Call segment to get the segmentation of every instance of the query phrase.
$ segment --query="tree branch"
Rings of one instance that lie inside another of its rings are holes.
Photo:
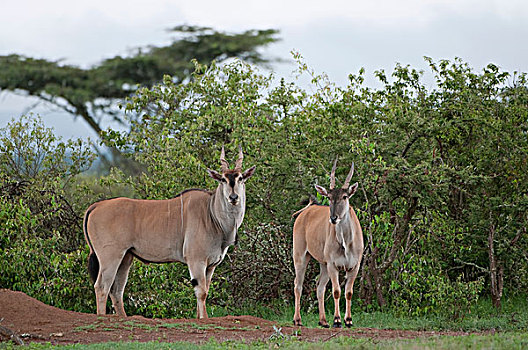
[[[0,335],[7,337],[12,340],[18,345],[25,345],[24,343],[16,333],[8,328],[3,326],[0,326]]]

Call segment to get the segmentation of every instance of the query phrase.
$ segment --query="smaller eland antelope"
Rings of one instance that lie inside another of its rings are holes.
[[[222,147],[221,158],[221,173],[208,169],[209,175],[219,183],[214,192],[195,189],[185,190],[174,198],[166,200],[143,200],[124,198],[110,199],[92,204],[86,212],[84,219],[84,233],[90,248],[89,271],[94,283],[98,315],[105,315],[107,298],[109,294],[117,315],[126,316],[123,303],[123,293],[127,280],[130,267],[134,257],[144,262],[155,263],[180,262],[187,264],[197,300],[197,318],[207,318],[205,302],[215,267],[222,262],[230,245],[235,243],[237,230],[243,221],[246,202],[245,181],[254,174],[255,166],[242,171],[243,152],[239,147],[239,156],[233,170],[230,169]]]
[[[337,162],[336,158],[330,175],[330,187],[328,191],[323,187],[316,185],[316,189],[320,194],[329,199],[330,206],[315,205],[312,201],[304,208],[293,215],[298,215],[293,226],[293,257],[296,276],[294,284],[295,304],[294,325],[301,326],[300,302],[305,274],[310,257],[315,258],[320,264],[320,273],[317,288],[317,293],[319,312],[319,325],[323,327],[329,327],[325,314],[324,297],[327,283],[331,279],[333,290],[333,295],[335,308],[333,326],[337,328],[341,327],[341,319],[339,305],[341,290],[339,282],[339,269],[345,269],[346,275],[345,295],[346,297],[345,326],[352,327],[351,310],[351,302],[354,282],[358,273],[364,249],[362,229],[353,208],[349,204],[349,198],[357,191],[358,182],[348,187],[354,171],[353,163],[342,188],[335,188],[335,174]]]

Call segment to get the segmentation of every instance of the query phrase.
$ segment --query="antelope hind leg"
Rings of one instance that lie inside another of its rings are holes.
[[[294,318],[293,322],[295,326],[302,326],[300,311],[300,302],[303,286],[306,269],[310,259],[309,255],[305,253],[304,256],[294,256],[294,261],[295,271],[296,275],[294,283],[295,305],[295,309]]]
[[[123,253],[122,255],[112,258],[108,258],[103,255],[99,260],[99,270],[97,279],[94,285],[95,295],[96,293],[97,313],[99,315],[106,315],[106,304],[108,297],[109,292],[114,282],[116,275],[118,269],[125,254]]]
[[[353,294],[353,286],[359,270],[359,262],[356,267],[346,272],[346,276],[347,280],[345,287],[346,306],[345,315],[345,327],[352,327],[351,308],[351,301]]]
[[[329,277],[326,264],[320,263],[320,272],[319,279],[317,285],[317,294],[319,313],[319,326],[325,328],[329,328],[329,325],[326,319],[324,298],[327,284],[329,280]]]
[[[126,253],[117,271],[115,279],[113,284],[110,290],[110,295],[114,309],[117,315],[122,316],[127,316],[124,308],[123,295],[125,287],[127,282],[128,276],[133,260],[133,255],[129,253]]]

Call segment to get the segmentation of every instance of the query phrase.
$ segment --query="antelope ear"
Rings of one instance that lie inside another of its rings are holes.
[[[256,168],[256,166],[252,166],[252,167],[246,170],[242,175],[243,179],[245,180],[252,176],[253,175]]]
[[[357,182],[355,183],[348,188],[348,193],[349,197],[350,197],[355,194],[356,191],[358,187],[358,183]]]
[[[324,187],[317,185],[315,185],[315,187],[316,191],[322,195],[322,196],[327,197],[328,197],[328,193],[326,189]]]
[[[211,169],[207,169],[207,173],[208,172],[210,177],[217,181],[222,182],[223,180],[223,178],[221,174]]]

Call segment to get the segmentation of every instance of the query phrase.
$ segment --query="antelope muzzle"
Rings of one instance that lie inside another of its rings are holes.
[[[234,194],[229,195],[229,202],[233,205],[237,205],[239,201],[239,197],[236,193],[232,193]]]

